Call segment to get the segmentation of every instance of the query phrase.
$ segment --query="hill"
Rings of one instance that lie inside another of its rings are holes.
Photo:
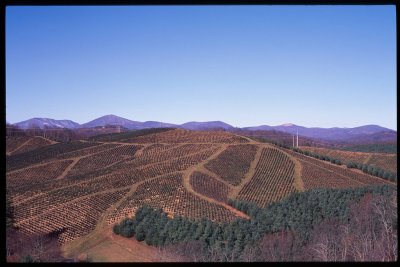
[[[28,120],[16,123],[14,125],[22,129],[41,128],[39,129],[50,128],[63,128],[74,129],[79,127],[80,125],[77,123],[73,121],[69,120],[58,120],[46,118],[33,118]]]
[[[181,128],[191,130],[199,130],[218,129],[225,129],[223,130],[233,129],[234,127],[228,124],[221,121],[215,121],[201,122],[197,122],[191,121],[193,122],[188,122],[180,125],[179,128]]]
[[[331,156],[337,158],[346,163],[351,161],[369,165],[376,166],[380,168],[394,172],[397,172],[397,154],[377,153],[356,152],[322,148],[310,147],[302,146],[304,147],[300,147],[302,150],[309,151],[324,155]]]
[[[6,155],[14,155],[20,153],[26,152],[32,150],[45,146],[57,143],[57,142],[48,139],[40,136],[10,136],[6,137]]]
[[[261,143],[248,138],[222,131],[194,131],[179,129],[150,129],[136,132],[128,132],[95,137],[90,140],[75,141],[68,143],[53,144],[7,157],[6,182],[15,216],[15,224],[24,233],[46,233],[60,231],[59,242],[69,246],[73,246],[85,239],[87,235],[109,228],[127,216],[134,215],[138,208],[145,204],[160,208],[171,217],[182,216],[196,221],[204,217],[216,223],[227,223],[239,218],[247,220],[250,216],[230,205],[230,200],[253,202],[262,207],[283,199],[292,193],[321,188],[355,188],[369,185],[394,184],[388,181],[342,166],[335,165],[266,143]]]
[[[379,139],[388,140],[393,140],[394,135],[396,135],[396,132],[387,128],[382,127],[378,125],[366,125],[357,127],[349,128],[341,128],[337,127],[329,128],[311,127],[309,128],[289,123],[285,124],[276,126],[267,126],[267,125],[252,127],[244,127],[243,130],[274,130],[294,134],[298,133],[298,134],[306,137],[320,139],[336,141],[343,141],[352,142],[357,141],[358,138],[362,137],[364,142],[368,142],[373,141],[377,142]]]
[[[80,126],[83,128],[92,128],[101,126],[112,125],[121,126],[130,129],[138,129],[140,126],[140,122],[130,120],[120,117],[113,115],[106,115],[101,117],[100,117],[89,122],[85,123]]]
[[[384,153],[389,153],[393,154],[397,153],[397,142],[395,143],[387,143],[369,144],[365,144],[345,146],[340,148],[339,149],[347,151],[362,152]]]
[[[273,130],[274,129],[268,130],[250,130],[238,129],[237,128],[228,130],[229,132],[244,136],[246,136],[258,141],[276,142],[282,144],[289,146],[293,146],[293,143],[296,143],[297,136],[292,133],[289,133],[281,131]],[[331,141],[313,138],[303,136],[299,134],[299,145],[311,146],[326,147],[338,147],[345,144],[344,142],[335,141]]]

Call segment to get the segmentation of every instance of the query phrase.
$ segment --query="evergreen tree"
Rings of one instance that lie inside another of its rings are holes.
[[[202,218],[196,230],[194,237],[195,240],[199,240],[202,235],[203,237],[204,233],[204,232],[206,225],[207,222],[205,218]]]
[[[14,226],[14,210],[11,204],[11,197],[8,188],[6,188],[6,226],[7,228],[11,227],[10,228]]]
[[[368,166],[366,164],[362,164],[362,170],[363,172],[367,172],[368,170]]]

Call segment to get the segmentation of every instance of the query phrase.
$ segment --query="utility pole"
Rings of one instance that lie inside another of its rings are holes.
[[[298,147],[298,130],[297,133],[297,142],[296,147]]]
[[[294,134],[292,135],[293,137],[293,148],[294,146]]]

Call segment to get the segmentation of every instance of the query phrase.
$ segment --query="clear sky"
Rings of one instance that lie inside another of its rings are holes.
[[[369,124],[376,124],[397,130],[396,75],[396,21],[395,6],[124,6],[38,7],[6,7],[6,120],[12,123],[36,117],[73,120],[81,124],[104,115],[113,114],[133,120],[142,121],[152,120],[179,124],[190,121],[221,120],[237,127],[291,123],[308,127],[352,127]]]

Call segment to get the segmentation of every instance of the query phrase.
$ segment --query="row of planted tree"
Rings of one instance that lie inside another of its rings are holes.
[[[350,161],[345,164],[349,168],[356,168],[363,171],[365,173],[393,182],[397,181],[397,173],[391,172],[387,170],[383,170],[383,169],[376,166],[361,163],[357,162]],[[303,150],[285,145],[280,143],[274,142],[270,142],[273,144],[283,148],[290,149],[298,153],[318,159],[330,162],[337,165],[343,165],[344,163],[339,159],[325,155],[322,155],[314,152]]]
[[[347,163],[347,167],[350,168],[356,168],[363,171],[365,173],[385,179],[393,182],[397,181],[397,173],[392,173],[394,172],[387,171],[375,166],[350,161]]]

